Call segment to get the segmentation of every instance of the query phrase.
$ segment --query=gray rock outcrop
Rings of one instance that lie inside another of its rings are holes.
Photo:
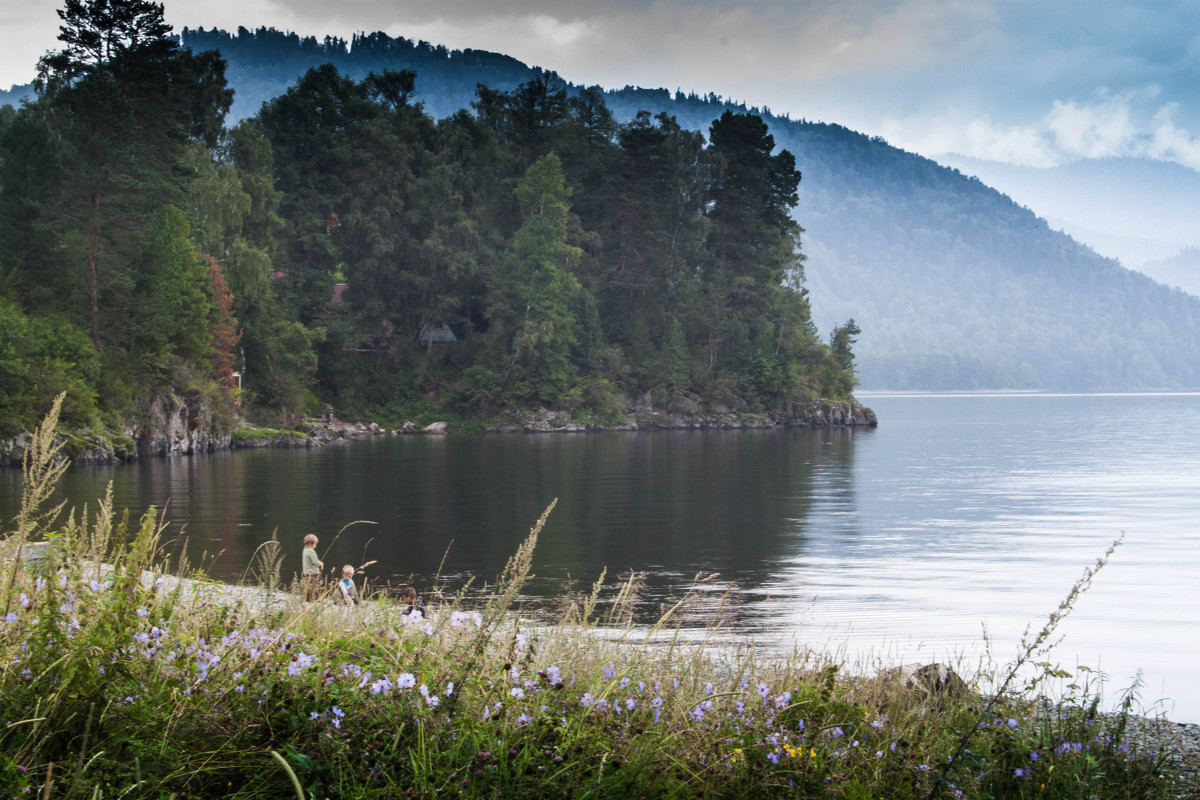
[[[232,440],[232,422],[219,418],[212,407],[199,396],[181,397],[172,393],[157,393],[136,402],[137,423],[126,433],[136,444],[136,450],[139,456],[177,456],[207,453],[230,448]]]

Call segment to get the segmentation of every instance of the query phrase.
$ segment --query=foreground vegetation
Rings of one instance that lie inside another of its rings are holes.
[[[535,618],[519,604],[546,511],[489,592],[449,600],[424,619],[410,619],[386,596],[351,611],[272,592],[280,584],[278,543],[264,544],[250,569],[270,602],[242,600],[158,548],[162,523],[151,515],[132,526],[108,502],[68,516],[45,503],[63,468],[53,441],[56,405],[30,449],[23,506],[5,526],[7,553],[45,538],[53,544],[40,563],[6,561],[2,574],[6,618],[0,625],[0,790],[7,797],[683,797],[933,798],[937,797],[1154,798],[1169,797],[1168,763],[1154,738],[1130,736],[1129,702],[1115,714],[1102,714],[1084,688],[1057,706],[1033,701],[1047,668],[1023,677],[1095,570],[1088,571],[1012,668],[977,678],[998,688],[984,693],[964,685],[931,692],[905,687],[895,675],[855,676],[828,657],[804,651],[785,659],[757,659],[752,649],[684,642],[670,630],[682,607],[671,608],[649,632],[628,625],[632,591],[607,601],[594,591]]]

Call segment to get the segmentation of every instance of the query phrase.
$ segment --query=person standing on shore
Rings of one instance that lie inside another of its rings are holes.
[[[316,599],[319,594],[320,582],[320,575],[324,565],[318,558],[315,548],[318,543],[318,537],[313,534],[309,534],[304,537],[302,559],[302,581],[306,600],[311,601]]]

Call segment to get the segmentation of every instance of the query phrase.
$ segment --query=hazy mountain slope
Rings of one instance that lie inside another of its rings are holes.
[[[788,120],[765,114],[779,146],[791,149],[803,174],[797,218],[806,229],[805,250],[814,317],[823,332],[853,316],[863,329],[856,350],[863,387],[917,389],[1031,388],[1077,390],[1200,387],[1200,299],[1162,286],[1080,245],[1004,195],[959,172],[836,125]],[[262,30],[233,37],[219,32],[184,32],[184,42],[196,49],[218,47],[229,61],[229,80],[241,98],[235,107],[242,115],[253,113],[246,102],[279,91],[311,65],[327,59],[355,77],[384,68],[417,70],[417,96],[436,117],[468,104],[478,82],[509,89],[536,73],[509,57],[475,51],[461,52],[374,35],[356,40],[350,49],[340,40],[315,41]],[[639,109],[668,112],[685,127],[703,130],[730,104],[717,97],[682,96],[665,91],[628,88],[608,93],[607,100],[618,119],[628,119]]]
[[[1140,267],[1140,271],[1157,281],[1166,285],[1180,288],[1184,291],[1194,295],[1200,295],[1200,247],[1190,247],[1169,258],[1147,262]]]
[[[1175,163],[1140,159],[1088,159],[1053,168],[1040,168],[984,161],[957,155],[938,157],[938,161],[975,177],[1005,193],[1078,240],[1132,268],[1139,268],[1146,262],[1169,257],[1188,247],[1200,247],[1200,172]]]
[[[944,389],[1001,388],[1108,389],[1198,385],[1194,356],[1200,349],[1200,300],[1174,292],[1095,254],[998,192],[928,160],[834,126],[786,123],[776,127],[776,136],[806,168],[798,216],[809,230],[809,278],[815,314],[827,326],[852,315],[864,328],[858,351],[863,385],[871,387]]]

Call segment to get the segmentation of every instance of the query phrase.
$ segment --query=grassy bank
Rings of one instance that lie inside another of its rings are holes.
[[[814,652],[763,660],[749,648],[685,643],[670,634],[682,607],[671,608],[652,631],[627,627],[633,591],[616,598],[564,598],[554,612],[531,616],[519,604],[544,516],[490,589],[431,608],[429,619],[413,619],[386,596],[352,611],[296,598],[266,605],[204,588],[204,575],[159,550],[161,521],[152,516],[129,523],[108,502],[72,514],[44,505],[63,465],[54,459],[53,413],[39,433],[26,468],[26,499],[14,520],[5,520],[4,619],[0,624],[0,791],[3,797],[182,798],[520,797],[1157,798],[1170,796],[1168,765],[1158,742],[1128,735],[1128,707],[1106,715],[1083,687],[1057,706],[1036,702],[1040,683],[1058,674],[1042,659],[1055,627],[1095,572],[1090,568],[1013,666],[941,688],[908,686],[894,674],[868,677]],[[247,572],[268,591],[280,582],[277,547],[264,545]],[[42,538],[53,542],[41,562],[19,562],[15,550]]]

